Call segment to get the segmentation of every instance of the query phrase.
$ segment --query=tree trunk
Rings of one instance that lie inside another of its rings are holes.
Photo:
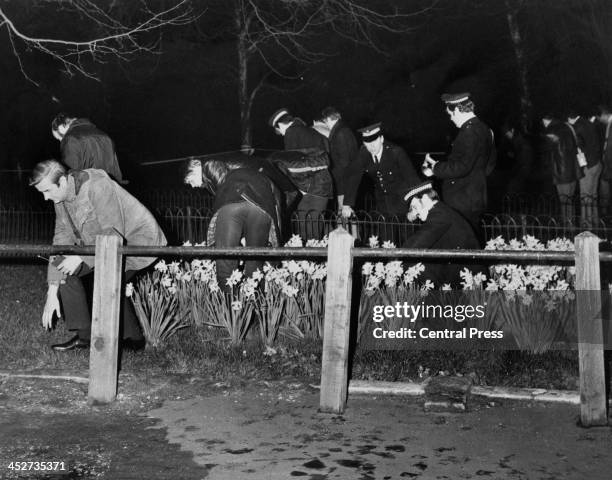
[[[248,64],[249,56],[247,38],[247,33],[248,25],[245,24],[243,15],[241,2],[236,2],[235,11],[235,17],[237,32],[238,82],[238,95],[240,115],[240,137],[242,149],[250,149],[252,145],[252,132],[250,120],[251,108],[250,96],[248,89]]]
[[[505,0],[507,11],[507,21],[510,35],[513,43],[515,54],[519,78],[520,96],[520,126],[524,132],[529,132],[531,125],[531,117],[533,108],[528,81],[528,71],[525,59],[523,41],[517,19],[517,15],[519,10],[519,5],[510,0]]]

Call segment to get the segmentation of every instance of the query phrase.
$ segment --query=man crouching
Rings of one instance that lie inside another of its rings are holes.
[[[116,233],[122,236],[128,245],[149,246],[166,246],[166,238],[153,216],[142,204],[110,178],[104,170],[92,169],[67,171],[63,165],[55,160],[46,160],[35,165],[29,184],[44,195],[45,200],[53,201],[56,215],[53,245],[76,245],[80,246],[95,245],[96,235]],[[51,256],[48,268],[48,290],[42,318],[43,327],[51,329],[54,313],[60,316],[60,301],[68,330],[76,331],[76,335],[64,343],[53,345],[54,350],[63,351],[89,347],[91,328],[91,317],[82,278],[93,274],[94,256]],[[145,342],[130,299],[124,296],[123,315],[121,329],[124,347],[141,348]],[[155,258],[128,256],[125,263],[125,281],[130,281],[138,272],[154,262]]]

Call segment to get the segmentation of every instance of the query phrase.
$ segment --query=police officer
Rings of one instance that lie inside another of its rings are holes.
[[[447,206],[444,202],[440,201],[437,193],[433,188],[431,180],[414,186],[403,198],[409,207],[408,219],[417,218],[423,222],[419,229],[404,241],[403,248],[438,249],[480,249],[479,242],[470,224],[455,210]],[[473,271],[480,270],[480,266],[461,264],[455,261],[439,262],[426,263],[423,279],[430,280],[437,286],[447,283],[457,286],[460,282],[459,272],[466,267]]]
[[[408,204],[402,199],[411,186],[420,182],[417,172],[409,158],[402,148],[385,139],[383,135],[380,122],[358,130],[362,137],[363,144],[359,151],[354,165],[348,170],[345,181],[344,202],[342,208],[342,216],[347,217],[353,216],[358,187],[364,174],[369,176],[374,184],[376,208],[380,212],[392,215],[406,215],[408,211]]]
[[[423,167],[423,174],[429,177],[434,176],[442,180],[441,188],[443,201],[463,215],[473,227],[476,232],[480,233],[480,219],[487,206],[487,185],[486,176],[492,172],[496,161],[496,153],[493,132],[474,113],[474,104],[468,92],[458,94],[445,94],[440,97],[446,106],[446,110],[452,122],[459,128],[459,132],[452,145],[452,150],[446,161],[436,161],[427,153]]]
[[[329,171],[329,160],[328,155],[329,145],[326,137],[307,125],[299,118],[293,117],[288,109],[282,108],[275,112],[270,118],[268,123],[275,131],[279,135],[283,136],[285,151],[296,151],[313,154],[314,166],[310,162],[302,167],[302,172],[293,178],[302,195],[297,207],[300,237],[304,240],[314,238],[319,239],[322,233],[320,223],[329,201],[333,196],[333,184],[332,177]]]

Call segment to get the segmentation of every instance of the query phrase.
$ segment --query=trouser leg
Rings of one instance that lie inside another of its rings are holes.
[[[270,217],[259,208],[249,205],[248,208],[247,219],[245,227],[245,232],[246,246],[253,247],[260,247],[267,246],[269,242],[269,235],[272,223]],[[264,261],[260,259],[249,259],[245,261],[244,273],[245,277],[250,277],[255,270],[262,267]]]
[[[602,214],[606,216],[609,212],[610,208],[611,194],[610,181],[602,176],[600,176],[599,189],[599,200]]]
[[[598,194],[599,178],[601,174],[602,166],[600,162],[596,165],[585,169],[585,176],[579,180],[581,205],[581,221],[588,227],[593,227],[597,226],[599,222],[598,209]]]
[[[556,184],[557,191],[561,205],[561,214],[564,220],[568,220],[573,221],[575,215],[574,204],[573,204],[576,187],[576,181],[571,182]]]
[[[88,294],[83,284],[83,280],[88,276],[93,275],[93,270],[84,263],[77,275],[70,275],[66,277],[66,282],[59,287],[59,295],[62,306],[62,310],[68,330],[76,330],[80,339],[90,339],[91,333],[91,313],[89,304],[87,300]],[[120,323],[120,338],[131,338],[137,340],[142,338],[142,333],[140,329],[139,324],[131,299],[122,294],[123,302]],[[125,272],[124,280],[127,284],[135,275],[137,271],[130,270]]]
[[[215,247],[235,247],[240,246],[240,241],[243,235],[243,226],[247,219],[247,210],[243,207],[247,202],[242,202],[223,206],[219,209],[215,227]],[[217,279],[221,288],[226,288],[226,280],[230,277],[233,270],[238,269],[239,265],[239,261],[232,258],[221,258],[216,261]]]
[[[321,235],[323,219],[322,214],[326,209],[329,200],[327,198],[308,194],[304,194],[297,207],[299,223],[299,233],[304,242],[309,239],[320,239]]]
[[[466,211],[464,212],[460,212],[468,222],[472,228],[480,245],[484,246],[485,242],[484,233],[481,222],[483,214],[483,211]]]
[[[485,242],[484,233],[481,222],[484,211],[480,210],[477,211],[473,210],[468,210],[460,207],[463,206],[452,204],[447,204],[456,211],[469,223],[479,242],[483,247]]]
[[[79,271],[76,275],[68,275],[65,280],[65,283],[61,284],[58,291],[60,300],[62,305],[62,313],[68,330],[76,330],[80,338],[87,340],[90,338],[91,330],[91,315],[89,306],[87,300],[87,294],[83,283],[82,278],[92,274],[92,269],[83,263]]]

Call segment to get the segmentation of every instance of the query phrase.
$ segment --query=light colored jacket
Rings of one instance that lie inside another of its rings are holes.
[[[66,200],[55,205],[56,218],[53,245],[95,245],[95,235],[117,233],[124,238],[127,245],[134,246],[163,246],[167,244],[166,238],[154,217],[140,202],[110,178],[106,172],[96,169],[88,169],[80,171],[72,171],[67,175],[69,194]],[[154,262],[156,258],[127,256],[125,270],[141,270]],[[65,277],[53,264],[49,262],[47,279],[50,284],[58,284]],[[82,256],[83,261],[92,268],[94,264],[94,256]],[[81,244],[75,230],[82,239]]]

